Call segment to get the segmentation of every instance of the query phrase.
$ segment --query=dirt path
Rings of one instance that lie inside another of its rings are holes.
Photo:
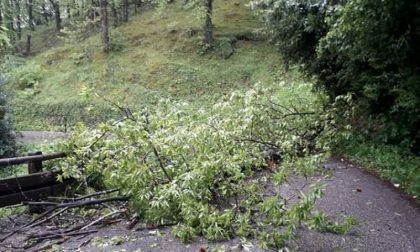
[[[62,132],[41,131],[19,131],[17,135],[17,141],[26,144],[33,144],[59,140],[63,139],[67,137],[67,134]]]
[[[352,215],[360,222],[352,232],[346,235],[337,235],[326,233],[319,233],[307,230],[300,230],[299,233],[301,237],[298,243],[297,251],[317,251],[321,252],[344,251],[413,252],[420,251],[420,205],[401,193],[388,183],[384,182],[343,160],[332,159],[325,164],[326,169],[330,169],[333,175],[329,178],[318,176],[310,178],[314,181],[320,181],[326,185],[325,196],[318,202],[317,207],[331,216],[340,219],[342,215]],[[119,223],[100,229],[98,233],[92,234],[80,239],[72,239],[62,244],[61,251],[172,251],[199,251],[201,247],[210,247],[205,251],[214,251],[214,247],[221,248],[227,251],[241,251],[238,247],[242,242],[238,239],[220,243],[209,243],[202,239],[198,239],[190,245],[183,244],[172,236],[170,227],[157,230],[142,229],[129,231],[125,227],[127,223]],[[254,240],[250,242],[242,251],[261,251]],[[125,240],[118,245],[113,245],[112,240],[121,240]],[[79,250],[80,244],[90,241]],[[295,183],[299,184],[301,179],[296,179]],[[0,235],[2,229],[0,224]]]

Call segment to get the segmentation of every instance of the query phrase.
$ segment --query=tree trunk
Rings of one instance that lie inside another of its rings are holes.
[[[21,8],[20,3],[19,1],[15,1],[16,13],[16,30],[18,38],[18,40],[20,40],[22,36],[22,27],[21,12]]]
[[[27,10],[29,27],[32,32],[33,30],[34,32],[35,28],[33,17],[33,0],[27,0]],[[30,55],[31,47],[31,34],[29,34],[27,35],[26,44],[26,53],[24,53],[28,56]]]
[[[4,25],[3,24],[3,13],[2,9],[3,7],[2,0],[0,0],[0,26]]]
[[[206,0],[205,4],[206,12],[204,28],[204,43],[208,45],[210,47],[212,47],[213,41],[213,27],[212,18],[213,4],[213,0]]]
[[[33,16],[33,0],[27,0],[27,5],[28,17],[29,27],[31,31],[34,31],[35,29],[34,21]]]
[[[58,1],[56,0],[50,0],[50,2],[54,10],[55,17],[56,29],[57,32],[60,32],[61,28],[61,20],[60,5]]]
[[[101,25],[101,33],[103,48],[102,48],[104,52],[109,52],[110,48],[109,30],[108,23],[108,17],[107,4],[108,4],[107,0],[100,0],[100,5]]]
[[[48,24],[49,20],[47,11],[45,5],[45,3],[43,3],[41,4],[42,14],[43,18],[44,16],[45,23],[48,27]]]
[[[119,25],[118,14],[117,10],[114,3],[112,3],[111,6],[111,11],[113,19],[113,26],[116,27]]]
[[[13,11],[13,6],[11,0],[7,0],[5,1],[4,16],[4,22],[6,26],[6,27],[9,31],[9,37],[12,43],[14,43],[16,39],[15,35],[14,22]]]
[[[123,3],[123,20],[124,22],[128,22],[128,14],[129,16],[128,9],[128,0],[124,0]]]
[[[27,35],[26,48],[26,53],[25,51],[26,56],[29,56],[31,52],[31,35],[29,34]]]

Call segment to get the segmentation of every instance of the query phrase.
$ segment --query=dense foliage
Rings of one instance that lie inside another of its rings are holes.
[[[309,68],[312,64],[316,55],[316,49],[319,41],[328,31],[325,17],[328,6],[325,1],[313,0],[296,0],[292,1],[284,0],[259,0],[251,2],[251,7],[259,13],[267,26],[269,37],[274,44],[278,47],[282,55],[287,62],[302,64]]]
[[[416,153],[419,149],[420,107],[419,71],[420,37],[418,30],[420,19],[420,3],[416,1],[401,1],[387,0],[380,3],[372,0],[363,0],[349,1],[342,5],[325,6],[325,1],[296,1],[279,0],[275,1],[257,1],[255,5],[261,7],[264,18],[283,55],[294,63],[304,64],[307,73],[317,77],[318,86],[327,91],[333,101],[336,96],[351,93],[357,101],[359,112],[356,117],[367,117],[371,120],[359,120],[354,124],[366,130],[367,134],[386,143],[402,144],[412,148]]]
[[[362,137],[357,135],[340,143],[338,149],[340,154],[353,161],[359,163],[363,163],[364,167],[385,179],[393,183],[395,187],[401,188],[412,195],[416,198],[420,196],[420,157],[407,150],[395,146],[382,144],[377,144],[367,141]]]
[[[64,176],[73,176],[89,183],[119,188],[131,198],[131,205],[138,215],[148,222],[156,224],[176,224],[174,234],[187,242],[197,236],[204,236],[211,240],[221,240],[236,236],[257,238],[263,247],[283,247],[296,236],[295,230],[301,224],[323,231],[345,232],[353,222],[350,218],[341,224],[335,224],[323,215],[313,210],[315,201],[323,194],[318,184],[304,194],[297,188],[290,191],[288,195],[280,193],[280,187],[287,182],[287,177],[295,174],[312,175],[329,151],[331,140],[338,135],[335,113],[322,112],[322,100],[308,94],[308,84],[296,86],[264,88],[257,86],[247,92],[235,92],[210,108],[197,111],[191,110],[188,104],[165,100],[161,101],[155,108],[128,115],[124,119],[100,125],[98,129],[94,131],[81,127],[74,135],[67,147],[72,154],[67,161],[67,168],[63,168]],[[348,100],[344,99],[337,102],[347,104]]]
[[[13,153],[15,147],[14,136],[11,125],[11,120],[8,113],[9,111],[8,103],[8,98],[6,93],[4,89],[5,79],[6,77],[2,74],[4,66],[0,65],[0,157],[7,156]],[[5,53],[10,45],[9,39],[5,31],[0,26],[0,60],[4,59],[3,58],[3,53]]]
[[[12,129],[11,120],[8,113],[9,109],[7,102],[8,97],[7,97],[6,93],[3,89],[4,84],[1,74],[0,77],[0,157],[9,156],[14,152],[15,146],[14,135]]]

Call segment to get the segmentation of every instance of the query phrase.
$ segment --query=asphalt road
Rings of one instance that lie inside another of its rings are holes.
[[[325,184],[325,195],[317,204],[318,208],[323,210],[329,215],[336,219],[341,219],[343,215],[352,215],[360,222],[348,235],[338,235],[327,233],[320,233],[304,229],[299,230],[300,238],[297,244],[293,244],[294,249],[298,251],[325,252],[332,251],[401,252],[415,252],[420,251],[420,210],[418,202],[403,194],[390,183],[385,182],[344,160],[332,159],[325,164],[325,169],[331,170],[332,177],[327,178],[323,176],[315,176],[309,179]],[[242,245],[239,239],[218,243],[212,243],[200,238],[189,244],[183,244],[172,236],[170,227],[157,230],[143,229],[135,231],[125,229],[126,223],[122,223],[102,227],[98,232],[81,238],[71,239],[62,244],[59,251],[157,251],[161,252],[166,251],[204,251],[199,249],[204,247],[206,251],[213,251],[217,248],[227,251],[261,251],[254,240]],[[9,225],[6,220],[0,221],[0,233]],[[112,241],[116,238],[123,239],[120,245],[113,245]],[[298,184],[302,182],[301,178],[296,178],[294,183]]]
[[[312,176],[312,181],[319,181],[326,185],[324,197],[317,203],[317,207],[336,219],[341,219],[343,215],[352,215],[360,222],[348,235],[338,235],[327,233],[320,233],[303,229],[299,231],[301,237],[295,249],[299,251],[321,252],[336,251],[395,252],[415,252],[420,251],[420,211],[419,204],[402,193],[391,184],[383,181],[346,161],[336,158],[328,161],[325,165],[325,169],[331,170],[332,174],[330,178]],[[209,243],[204,240],[200,239],[189,245],[182,244],[171,235],[170,229],[161,229],[162,234],[158,235],[154,231],[144,230],[136,232],[128,231],[118,226],[113,226],[100,231],[102,236],[109,237],[124,235],[136,237],[133,240],[111,248],[111,250],[125,249],[127,251],[162,251],[199,251],[200,247],[221,248],[227,251],[240,251],[237,246],[241,243],[238,239],[222,243]],[[260,251],[256,242],[251,242],[247,251]],[[91,243],[82,251],[101,251]],[[69,243],[67,248],[74,248],[75,243]],[[297,185],[302,182],[298,177],[295,182]]]
[[[68,134],[61,132],[41,131],[22,131],[17,133],[17,141],[26,144],[43,143],[51,141],[54,141],[66,138]]]

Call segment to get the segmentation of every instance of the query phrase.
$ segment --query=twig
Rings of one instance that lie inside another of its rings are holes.
[[[44,251],[49,249],[54,245],[62,244],[63,243],[69,239],[69,237],[63,237],[63,238],[57,241],[53,242],[49,242],[46,244],[38,248],[30,250],[30,252],[33,252]],[[28,249],[27,247],[26,249]]]
[[[169,175],[162,161],[158,151],[156,147],[152,141],[152,140],[148,139],[150,140],[148,141],[151,146],[153,150],[153,152],[155,156],[158,161],[159,165],[161,169],[162,170],[169,181],[172,182],[172,178]],[[145,129],[150,135],[151,133],[149,127],[148,129],[149,121],[148,116],[146,113],[145,119],[145,123],[146,125]]]
[[[0,242],[2,242],[13,235],[27,227],[33,227],[37,225],[41,224],[50,219],[67,210],[68,209],[82,206],[86,206],[104,203],[104,202],[119,201],[127,201],[129,197],[121,196],[116,196],[118,197],[113,197],[109,198],[94,200],[81,201],[65,203],[58,204],[49,210],[45,212],[27,224],[19,228],[0,238]],[[45,219],[46,220],[38,221],[40,220],[57,209],[61,208],[64,208],[55,214]]]
[[[23,229],[31,225],[39,220],[43,218],[55,210],[55,208],[53,208],[45,212],[27,224],[9,233],[1,238],[0,237],[0,242],[2,242],[8,238],[12,236]]]
[[[106,218],[115,214],[119,213],[123,213],[125,211],[121,210],[117,210],[117,211],[112,212],[105,215],[90,223],[81,228],[80,230],[84,230],[91,226],[92,226]]]
[[[39,237],[35,239],[39,240],[54,239],[56,238],[72,236],[84,235],[94,233],[98,231],[99,230],[87,230],[89,231],[78,232],[80,231],[75,232],[65,233],[61,233],[53,234],[49,236]]]
[[[58,200],[67,201],[77,201],[92,197],[98,196],[115,192],[119,191],[119,189],[112,189],[108,190],[102,191],[92,193],[87,195],[85,195],[78,197],[74,198],[58,197],[49,197],[48,199]]]
[[[91,238],[90,238],[86,240],[81,243],[78,247],[80,250],[80,248],[85,246],[90,243],[90,241],[93,239]]]
[[[69,209],[70,208],[66,207],[64,208],[52,215],[43,220],[40,221],[32,224],[26,227],[30,228],[34,227],[46,222],[46,221],[50,220],[55,217]]]
[[[106,198],[102,199],[88,200],[71,202],[61,203],[55,203],[54,205],[54,209],[61,208],[66,208],[64,207],[72,208],[76,207],[94,205],[103,203],[107,202],[118,201],[127,201],[129,197],[121,196],[117,196],[115,197]],[[28,205],[32,204],[43,205],[41,204],[51,205],[52,202],[23,202],[24,205]]]
[[[274,147],[278,149],[279,149],[281,148],[277,145],[273,143],[260,140],[254,139],[250,139],[244,138],[246,139],[238,139],[236,140],[241,141],[245,142],[244,141],[257,143],[259,144],[268,145]]]

